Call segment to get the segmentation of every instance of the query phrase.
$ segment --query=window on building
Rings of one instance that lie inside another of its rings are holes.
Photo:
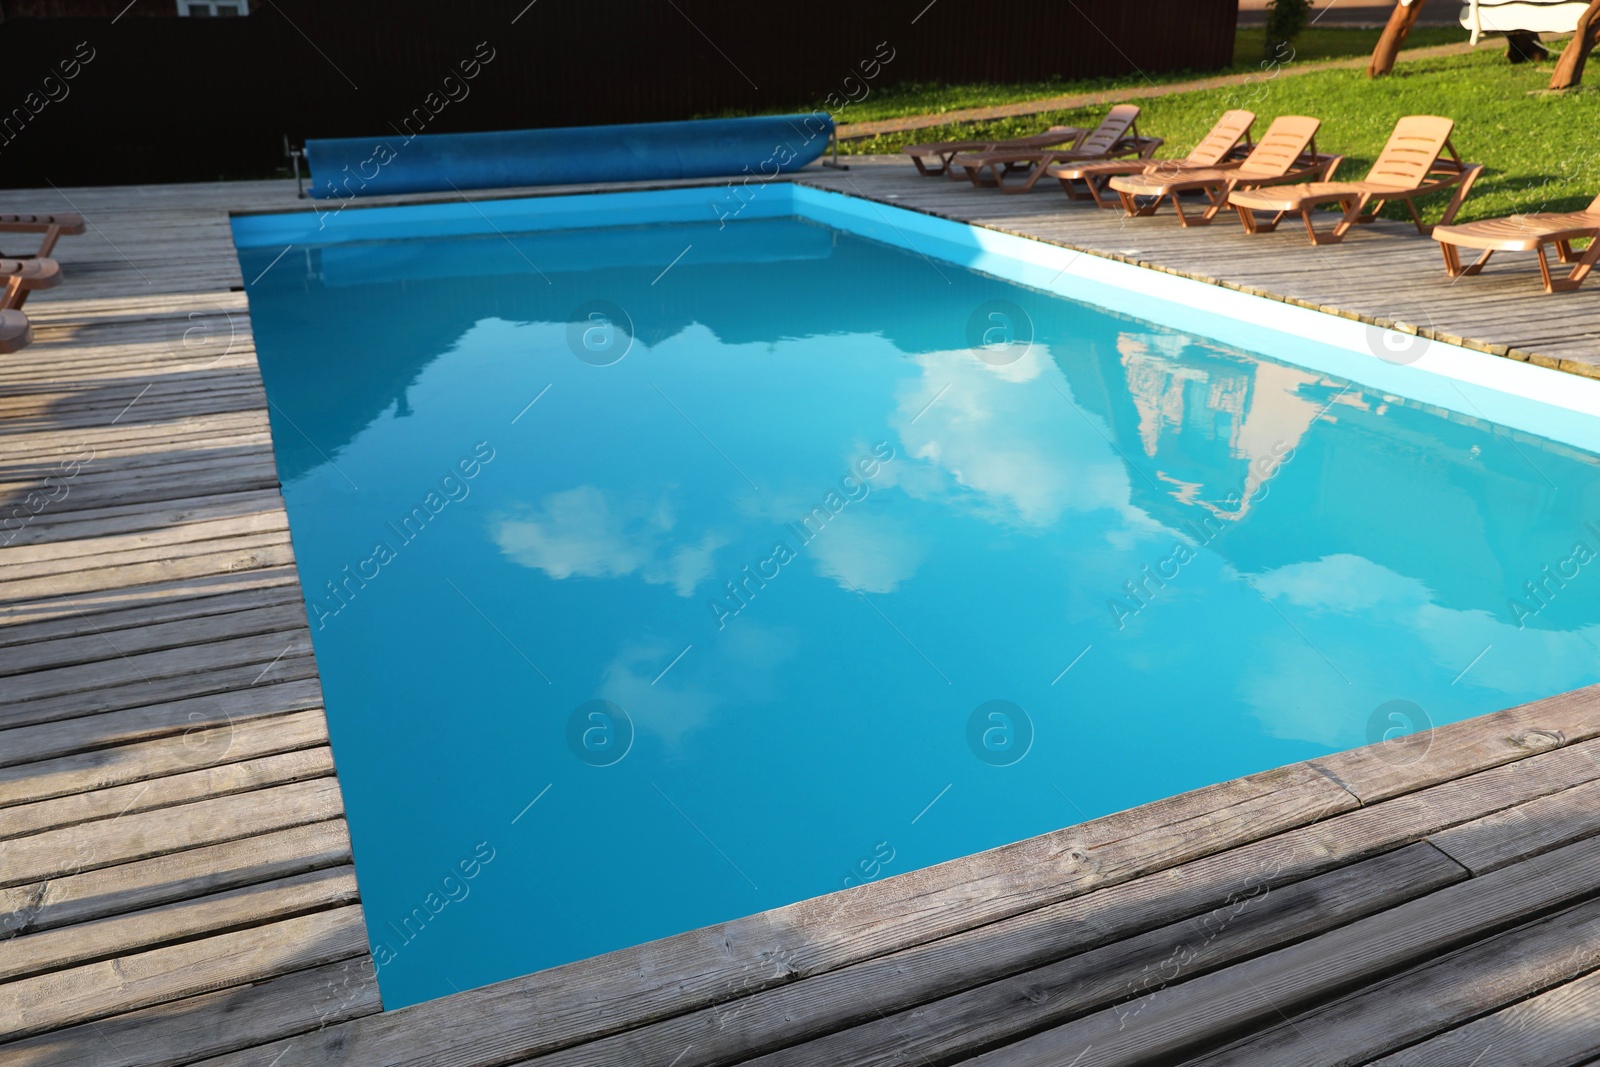
[[[249,14],[248,0],[177,0],[178,15],[184,17],[235,17]]]

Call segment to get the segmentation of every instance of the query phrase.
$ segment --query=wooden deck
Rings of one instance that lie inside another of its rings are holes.
[[[1058,184],[1023,195],[1007,195],[947,180],[921,177],[899,157],[848,158],[849,171],[820,171],[809,183],[843,192],[883,199],[903,207],[965,221],[1385,326],[1402,323],[1427,337],[1591,377],[1600,377],[1600,285],[1552,296],[1543,292],[1534,255],[1498,253],[1481,275],[1453,280],[1446,274],[1437,242],[1419,236],[1410,224],[1383,220],[1356,228],[1338,245],[1310,246],[1301,227],[1286,221],[1278,232],[1247,237],[1235,216],[1221,217],[1208,227],[1185,229],[1177,225],[1168,206],[1156,217],[1128,220],[1119,211],[1099,210],[1087,201],[1066,201]],[[1431,205],[1436,219],[1446,197]]]
[[[1485,1067],[1600,1064],[1600,686],[1409,738],[1211,787],[951,863],[395,1012],[381,1013],[277,476],[227,211],[294,207],[291,185],[270,183],[0,193],[0,210],[80,209],[94,228],[58,246],[67,283],[29,302],[38,342],[0,361],[0,1064],[252,1067],[563,1064],[1211,1064]],[[1128,223],[1049,193],[1010,198],[907,175],[908,167],[857,162],[848,172],[811,172],[806,181],[1133,259],[1382,321],[1397,291],[1432,316],[1437,330],[1587,374],[1600,364],[1600,288],[1556,298],[1538,293],[1527,261],[1449,286],[1432,243],[1386,225],[1324,251],[1289,233],[1247,240],[1225,226],[1182,232],[1169,218]]]

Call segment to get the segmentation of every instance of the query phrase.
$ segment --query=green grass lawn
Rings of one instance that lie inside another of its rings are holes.
[[[908,83],[873,92],[866,100],[843,109],[838,120],[852,123],[920,115],[1156,83],[1162,84],[1220,75],[1262,71],[1264,63],[1264,28],[1247,26],[1236,31],[1235,64],[1221,71],[1196,72],[1186,71],[1096,79],[1058,80],[979,85],[937,85]],[[1293,63],[1369,56],[1376,43],[1380,30],[1311,27],[1302,33],[1294,44]],[[1408,49],[1466,42],[1467,32],[1457,27],[1417,27],[1407,38]]]
[[[1403,62],[1390,77],[1371,81],[1359,70],[1319,71],[1291,77],[1263,78],[1246,86],[1191,92],[1141,100],[1140,131],[1167,139],[1162,155],[1181,155],[1202,137],[1223,110],[1241,106],[1258,113],[1257,133],[1279,114],[1309,114],[1323,119],[1318,148],[1347,156],[1337,177],[1359,179],[1381,149],[1396,119],[1408,114],[1440,114],[1456,119],[1455,145],[1467,161],[1484,163],[1487,169],[1460,214],[1461,220],[1540,210],[1575,210],[1600,194],[1600,86],[1562,94],[1544,94],[1554,61],[1514,66],[1498,48],[1458,56]],[[892,152],[913,141],[1015,136],[1039,131],[1053,124],[1094,125],[1104,108],[1089,108],[986,123],[959,124],[844,144],[845,152]],[[1600,71],[1591,63],[1591,79],[1600,83]],[[989,102],[970,98],[959,107]],[[853,108],[845,121],[861,121]]]

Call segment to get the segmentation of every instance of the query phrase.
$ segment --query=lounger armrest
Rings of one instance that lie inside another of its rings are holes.
[[[46,215],[23,215],[8,214],[0,216],[0,233],[44,233],[55,227],[64,235],[81,235],[86,231],[86,225],[81,216],[74,214]]]
[[[61,271],[57,260],[44,257],[0,257],[0,281],[9,286],[25,290],[33,290],[53,288],[61,282]]]

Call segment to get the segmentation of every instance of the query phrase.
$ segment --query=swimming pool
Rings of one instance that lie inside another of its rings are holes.
[[[1317,325],[1316,341],[1248,321],[1267,302],[831,194],[767,185],[734,211],[721,188],[236,219],[235,225],[281,470],[384,1003],[392,1008],[948,860],[1196,787],[1596,682],[1600,444],[1589,383],[1435,345],[1413,365],[1361,351],[1364,327],[1273,304],[1263,313]]]

